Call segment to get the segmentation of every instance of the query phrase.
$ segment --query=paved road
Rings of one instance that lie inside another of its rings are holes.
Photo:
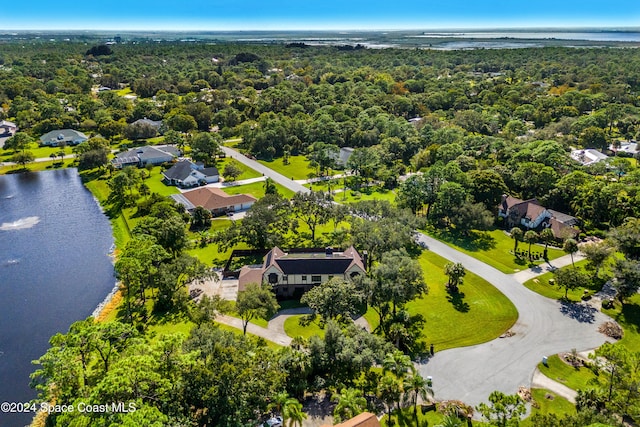
[[[221,146],[222,149],[228,157],[234,158],[243,164],[261,173],[281,185],[295,192],[309,193],[310,190],[299,183],[291,179],[291,177],[285,177],[284,175],[280,174],[256,161],[250,159],[232,148]]]
[[[508,338],[499,338],[487,343],[474,346],[452,349],[439,352],[427,362],[418,366],[423,376],[432,375],[435,395],[439,399],[459,399],[473,406],[485,401],[493,390],[514,394],[520,386],[530,387],[534,368],[544,355],[550,355],[575,348],[580,351],[597,347],[606,341],[607,337],[597,331],[598,326],[609,318],[592,307],[585,305],[564,305],[560,302],[543,297],[522,286],[513,276],[507,275],[490,266],[425,235],[419,235],[419,240],[425,243],[430,250],[454,262],[460,262],[470,271],[482,277],[504,293],[515,305],[519,313],[519,318],[511,330],[515,335]]]

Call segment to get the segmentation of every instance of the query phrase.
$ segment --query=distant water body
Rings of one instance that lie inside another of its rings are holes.
[[[551,39],[560,40],[574,40],[587,41],[610,42],[640,42],[640,32],[612,31],[579,31],[575,32],[569,31],[510,31],[478,32],[470,31],[468,32],[440,32],[426,33],[414,37],[425,38],[445,38],[486,39],[547,40]]]
[[[91,194],[83,185],[75,168],[62,170],[0,176],[0,402],[25,402],[36,397],[36,392],[29,387],[29,374],[37,368],[30,362],[40,357],[47,350],[50,337],[58,332],[66,332],[71,323],[88,317],[114,286],[113,266],[108,254],[114,242],[109,222]],[[18,426],[28,424],[33,414],[11,415],[0,413],[0,426]]]

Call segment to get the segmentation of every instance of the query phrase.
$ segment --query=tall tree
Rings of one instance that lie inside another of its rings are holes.
[[[594,270],[594,279],[597,279],[600,269],[606,262],[612,254],[612,249],[608,242],[602,240],[602,242],[586,244],[582,246],[581,250],[588,262],[588,267]]]
[[[528,256],[530,260],[531,258],[531,246],[532,244],[537,242],[539,238],[539,237],[538,233],[533,230],[528,230],[528,231],[524,233],[523,239],[527,244],[528,242]]]
[[[306,304],[317,314],[321,316],[324,321],[333,320],[340,318],[344,321],[349,320],[351,315],[354,314],[358,306],[363,300],[362,292],[350,281],[346,281],[338,277],[334,277],[326,282],[306,292],[302,297],[300,302]]]
[[[321,225],[328,223],[331,215],[331,200],[329,195],[322,192],[312,192],[307,193],[297,192],[291,200],[291,204],[293,215],[298,219],[305,223],[310,228],[312,244],[315,244],[315,238],[316,228]]]
[[[579,248],[576,240],[571,238],[567,238],[569,239],[566,239],[563,245],[563,251],[571,255],[571,257],[572,265],[575,267],[573,255],[579,251]]]
[[[640,289],[640,261],[636,260],[625,260],[616,260],[613,268],[615,280],[614,285],[617,291],[617,297],[622,303],[627,298],[637,293],[638,289]]]
[[[585,285],[588,281],[588,277],[580,270],[573,267],[566,267],[554,271],[554,278],[557,285],[565,289],[565,300],[568,296],[568,290],[577,288]]]
[[[191,154],[194,160],[203,162],[207,165],[215,164],[215,157],[219,150],[221,139],[219,135],[208,132],[200,132],[191,138],[190,144],[191,150]]]
[[[518,243],[523,240],[522,239],[524,234],[522,230],[518,227],[515,227],[510,230],[510,234],[511,236],[514,240],[514,247],[513,251],[515,255],[517,253]]]
[[[243,334],[246,334],[248,323],[255,318],[259,318],[267,320],[273,316],[280,307],[271,288],[269,285],[262,285],[255,283],[249,283],[245,290],[238,292],[236,304],[236,311],[241,318],[243,323]]]
[[[454,293],[458,293],[458,288],[461,283],[463,278],[466,274],[466,270],[462,263],[447,263],[444,268],[444,272],[448,277],[447,288],[449,292]]]

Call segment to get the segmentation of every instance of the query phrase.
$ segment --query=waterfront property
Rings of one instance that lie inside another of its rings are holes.
[[[58,147],[56,146],[66,145],[70,146],[79,144],[86,141],[88,138],[84,133],[71,129],[63,129],[59,130],[54,130],[49,132],[45,134],[40,137],[40,145],[45,146]]]
[[[226,213],[243,211],[250,208],[258,199],[250,195],[246,194],[229,195],[219,188],[203,187],[197,189],[178,194],[170,195],[174,200],[183,205],[188,212],[192,212],[198,205],[208,210],[215,216],[223,215]]]
[[[333,277],[349,280],[366,273],[366,254],[360,255],[352,246],[341,252],[335,251],[331,248],[321,249],[290,249],[287,253],[276,246],[266,254],[262,265],[244,267],[240,270],[239,281],[239,290],[243,290],[249,283],[267,283],[271,285],[278,297],[290,297],[299,296],[313,287],[326,282]]]
[[[134,148],[125,152],[119,153],[116,156],[112,161],[112,164],[117,168],[121,168],[127,166],[132,166],[143,167],[149,164],[154,165],[159,165],[168,162],[170,162],[181,155],[180,151],[175,147],[168,145],[161,145],[157,146],[145,146]]]
[[[215,167],[211,167],[205,168],[203,163],[195,163],[189,160],[181,160],[176,163],[170,168],[162,173],[164,177],[164,182],[169,185],[175,185],[181,187],[192,187],[205,184],[214,183],[219,181],[219,170]]]

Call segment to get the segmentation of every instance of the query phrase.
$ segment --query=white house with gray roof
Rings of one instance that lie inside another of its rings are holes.
[[[219,181],[219,170],[215,167],[211,167],[205,168],[202,163],[194,163],[188,160],[181,160],[173,165],[172,167],[161,173],[163,174],[165,183],[169,185],[175,185],[181,187],[192,187],[204,184],[214,183]]]
[[[43,146],[47,146],[56,147],[62,145],[69,145],[67,146],[76,145],[85,142],[88,138],[84,133],[71,129],[62,129],[60,130],[54,130],[49,132],[45,134],[40,137],[40,144]]]

